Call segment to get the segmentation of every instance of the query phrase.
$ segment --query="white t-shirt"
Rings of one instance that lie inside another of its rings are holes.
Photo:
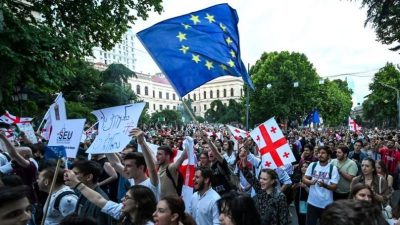
[[[309,165],[305,174],[306,176],[311,177],[312,182],[315,180],[322,181],[326,184],[338,184],[340,176],[339,176],[337,168],[333,166],[331,177],[329,180],[330,163],[322,167],[319,162],[314,162]],[[309,194],[307,203],[319,208],[325,208],[329,204],[333,202],[333,191],[327,189],[321,186],[319,186],[317,182],[316,184],[310,186]],[[313,163],[317,163],[313,172],[312,171]]]
[[[160,194],[160,190],[158,185],[157,187],[152,184],[150,178],[148,178],[142,182],[136,185],[142,185],[148,187],[150,189],[151,189],[155,196],[157,201],[159,201]],[[129,180],[131,184],[131,186],[135,185],[135,181],[133,179],[129,179]]]
[[[78,197],[77,195],[73,194],[69,194],[62,197],[59,203],[58,212],[54,207],[55,201],[60,194],[66,191],[73,191],[72,189],[67,186],[63,186],[62,188],[52,194],[51,198],[49,202],[49,207],[47,216],[44,224],[47,225],[58,225],[63,218],[70,214],[74,212],[77,203]]]

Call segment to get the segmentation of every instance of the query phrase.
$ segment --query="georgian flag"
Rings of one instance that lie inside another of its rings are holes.
[[[361,129],[362,128],[361,125],[358,125],[355,120],[353,120],[350,116],[348,119],[348,123],[349,129],[350,131],[359,132]]]
[[[63,97],[62,93],[59,93],[54,102],[49,108],[45,115],[43,120],[47,120],[42,130],[41,131],[41,135],[47,140],[51,139],[50,138],[51,133],[52,129],[52,121],[61,120],[66,120],[67,118],[65,104],[65,100]]]
[[[259,149],[262,159],[262,167],[274,169],[281,166],[289,164],[296,161],[292,151],[287,141],[277,123],[273,117],[265,122],[254,129],[250,134],[252,138],[256,143]]]
[[[239,140],[239,137],[245,138],[250,136],[250,132],[244,130],[228,125],[226,125],[231,133],[235,140]]]
[[[23,123],[27,123],[31,121],[33,119],[29,117],[18,117],[11,114],[7,111],[5,111],[5,113],[1,116],[0,117],[0,122],[2,122],[10,125],[12,124]]]

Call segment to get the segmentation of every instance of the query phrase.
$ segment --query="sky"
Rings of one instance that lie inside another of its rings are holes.
[[[368,85],[372,80],[374,74],[388,62],[400,64],[400,54],[389,50],[389,46],[382,44],[376,40],[376,36],[371,26],[364,26],[366,15],[366,9],[362,9],[360,1],[332,0],[235,0],[228,1],[191,0],[163,0],[164,11],[161,15],[151,12],[147,21],[139,20],[131,27],[135,33],[166,19],[199,10],[220,3],[227,3],[237,11],[239,18],[239,29],[241,54],[244,64],[254,65],[264,52],[280,51],[299,52],[305,54],[320,76],[324,77],[341,74],[363,72],[355,76],[346,76],[354,92],[353,101],[353,106],[361,103],[369,92]],[[136,63],[136,71],[153,74],[161,71],[160,70],[137,38],[135,43]],[[345,75],[331,78],[332,79],[345,79]]]

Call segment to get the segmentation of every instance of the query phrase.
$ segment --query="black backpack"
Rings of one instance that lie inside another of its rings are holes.
[[[178,184],[176,184],[168,168],[169,168],[167,165],[166,172],[166,173],[168,177],[172,182],[175,188],[178,195],[179,196],[181,196],[182,192],[182,188],[183,186],[184,180],[183,176],[179,170],[179,169],[177,170],[178,174]]]

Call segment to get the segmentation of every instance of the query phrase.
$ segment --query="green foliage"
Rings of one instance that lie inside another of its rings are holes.
[[[149,125],[151,121],[151,118],[148,112],[149,108],[149,104],[147,102],[143,110],[138,122],[138,126],[141,127]]]
[[[207,110],[205,114],[205,120],[212,123],[222,123],[224,124],[232,122],[240,122],[243,109],[242,105],[236,102],[235,100],[231,99],[230,101],[229,99],[228,107],[224,105],[221,100],[214,100],[210,105],[210,109]]]
[[[182,116],[181,115],[178,111],[174,110],[161,110],[163,111],[153,113],[151,117],[151,123],[159,123],[169,125],[182,125],[183,123],[181,119]]]
[[[250,91],[250,114],[251,124],[261,123],[273,116],[284,121],[291,120],[296,120],[300,123],[305,116],[314,108],[317,107],[325,123],[329,125],[337,125],[341,123],[345,114],[348,116],[351,108],[351,92],[347,87],[347,83],[342,81],[331,81],[326,80],[324,85],[319,85],[320,78],[312,65],[304,54],[284,51],[285,52],[278,52],[264,53],[261,57],[251,69],[250,73],[256,89],[254,92]],[[299,86],[294,88],[294,82],[298,82]]]
[[[389,49],[395,51],[400,50],[400,1],[396,0],[361,0],[363,7],[367,8],[367,18],[364,25],[370,24],[374,27],[379,41],[387,45],[395,45]]]
[[[397,114],[396,95],[396,91],[383,85],[384,84],[400,89],[400,73],[393,64],[387,63],[384,67],[379,70],[374,76],[373,81],[369,86],[371,93],[368,97],[363,104],[363,118],[369,121],[375,126],[379,126],[386,125],[394,127],[394,124],[396,124]]]

